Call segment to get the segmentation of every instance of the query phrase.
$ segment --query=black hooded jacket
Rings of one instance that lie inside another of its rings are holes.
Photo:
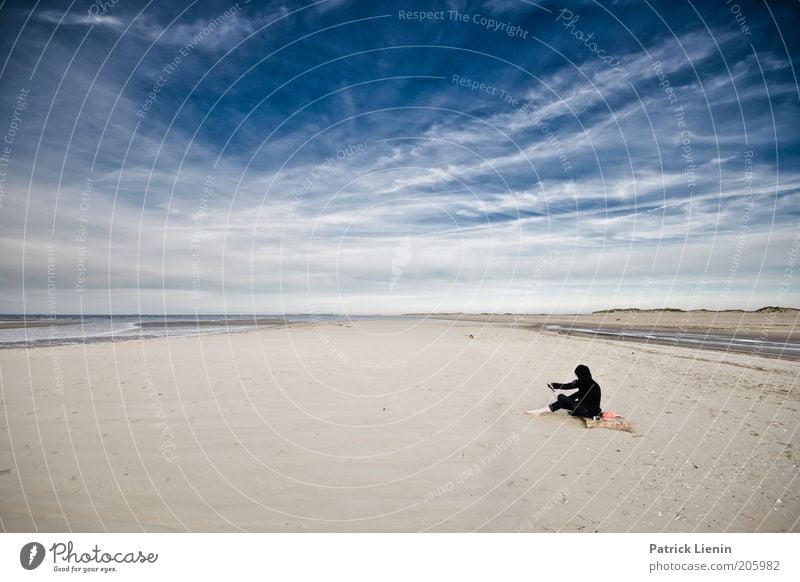
[[[569,383],[550,383],[554,389],[566,390],[577,389],[576,393],[569,395],[570,398],[585,406],[591,410],[595,409],[600,411],[601,393],[601,389],[599,384],[593,380],[591,373],[588,367],[584,365],[580,365],[575,369],[576,379]]]

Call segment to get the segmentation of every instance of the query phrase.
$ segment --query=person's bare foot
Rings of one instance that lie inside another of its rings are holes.
[[[542,414],[551,412],[549,406],[547,406],[540,408],[526,411],[526,414],[536,415],[540,415]]]

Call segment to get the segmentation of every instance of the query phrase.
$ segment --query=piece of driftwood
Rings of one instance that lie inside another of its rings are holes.
[[[617,417],[612,419],[608,419],[600,418],[596,419],[588,418],[583,418],[587,428],[594,428],[596,427],[629,432],[633,432],[632,426],[630,422],[621,417]]]

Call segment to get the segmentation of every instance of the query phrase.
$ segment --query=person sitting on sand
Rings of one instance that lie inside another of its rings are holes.
[[[554,390],[566,390],[577,389],[578,391],[569,395],[559,394],[556,401],[543,408],[529,411],[530,414],[540,414],[548,412],[554,412],[561,409],[566,409],[570,411],[569,415],[590,418],[599,417],[602,412],[600,407],[601,397],[600,385],[594,380],[588,367],[582,364],[576,367],[575,373],[578,378],[569,383],[548,383],[548,387]]]

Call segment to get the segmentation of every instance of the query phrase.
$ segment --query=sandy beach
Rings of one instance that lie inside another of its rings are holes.
[[[0,433],[0,524],[4,531],[256,531],[717,532],[800,532],[797,362],[758,355],[572,336],[507,321],[424,321],[412,319],[299,324],[239,333],[0,351]],[[585,428],[582,422],[562,413],[533,417],[524,413],[551,400],[546,381],[570,381],[576,363],[587,363],[603,389],[603,409],[619,412],[633,423],[634,433]],[[777,317],[765,327],[763,314],[747,315],[747,325],[795,335],[795,323]],[[730,331],[742,324],[710,314],[694,318],[689,325]]]

